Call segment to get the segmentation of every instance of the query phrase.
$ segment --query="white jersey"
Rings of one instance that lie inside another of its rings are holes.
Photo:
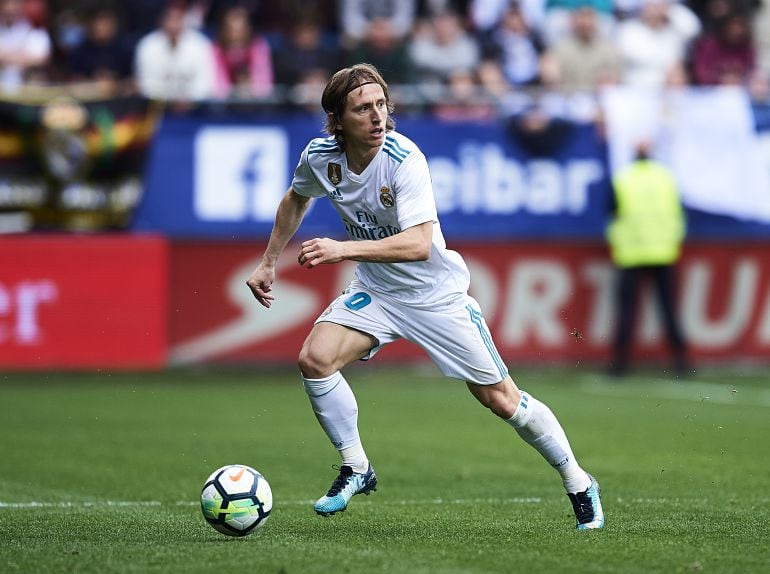
[[[327,196],[333,203],[351,240],[379,240],[426,222],[434,222],[431,254],[427,261],[395,263],[358,263],[356,274],[362,286],[407,305],[426,308],[450,304],[459,300],[458,296],[466,293],[469,286],[469,272],[461,256],[447,248],[438,220],[426,157],[411,140],[395,132],[389,132],[381,149],[360,175],[348,170],[346,155],[333,137],[313,139],[303,151],[292,181],[292,189],[300,195],[316,198]]]

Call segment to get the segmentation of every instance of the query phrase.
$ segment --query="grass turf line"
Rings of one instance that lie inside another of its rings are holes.
[[[462,384],[417,371],[369,368],[351,370],[348,377],[358,396],[362,437],[380,478],[380,489],[370,497],[355,497],[347,513],[324,519],[314,515],[308,502],[324,493],[333,478],[336,455],[319,429],[296,376],[279,372],[126,374],[116,375],[50,374],[0,376],[0,458],[0,503],[47,502],[63,505],[32,508],[0,506],[0,572],[209,572],[216,568],[249,568],[258,572],[496,572],[514,570],[538,572],[764,572],[768,563],[768,461],[759,451],[769,428],[770,412],[757,398],[767,391],[766,379],[726,373],[699,376],[688,399],[688,384],[641,376],[615,385],[583,372],[577,382],[572,371],[530,371],[519,376],[521,386],[551,406],[566,428],[580,462],[601,481],[608,525],[603,532],[577,533],[569,504],[555,473],[505,425],[476,405]],[[218,465],[246,463],[266,474],[275,494],[275,511],[263,530],[245,539],[229,540],[206,525],[193,503],[206,476]],[[107,502],[158,501],[159,505],[131,506]]]

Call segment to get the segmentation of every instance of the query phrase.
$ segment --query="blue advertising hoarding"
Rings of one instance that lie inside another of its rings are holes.
[[[594,124],[569,124],[560,132],[557,146],[549,149],[547,155],[536,153],[503,122],[443,122],[427,116],[398,119],[398,129],[417,143],[428,158],[442,228],[448,238],[481,239],[538,238],[571,239],[602,239],[610,205],[611,190],[606,145]],[[315,115],[287,115],[271,118],[262,115],[236,116],[200,115],[164,117],[152,148],[146,172],[144,197],[132,223],[135,230],[161,232],[173,237],[244,238],[263,238],[269,235],[278,202],[287,189],[301,151],[311,138],[322,136],[322,118]],[[689,235],[705,237],[718,235],[770,237],[770,225],[689,211]],[[342,236],[344,231],[329,201],[315,201],[301,228],[302,236]],[[759,128],[770,129],[770,117],[758,115]]]

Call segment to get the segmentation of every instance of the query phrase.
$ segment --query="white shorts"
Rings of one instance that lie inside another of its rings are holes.
[[[355,279],[339,298],[334,300],[316,321],[339,324],[370,335],[378,342],[362,360],[368,360],[385,345],[401,338],[411,341],[425,350],[444,375],[473,383],[485,385],[495,384],[503,380],[508,374],[507,368],[495,347],[490,333],[475,299],[467,295],[447,310],[421,309],[399,304],[365,288]]]

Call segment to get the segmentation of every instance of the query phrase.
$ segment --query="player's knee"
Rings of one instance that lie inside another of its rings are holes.
[[[309,378],[323,378],[328,376],[338,370],[332,361],[321,353],[317,352],[313,346],[305,345],[300,352],[298,363],[299,368],[303,376]]]
[[[489,392],[482,393],[479,399],[483,406],[491,410],[496,415],[502,418],[507,419],[514,415],[516,404],[507,393],[491,389],[487,389]]]

